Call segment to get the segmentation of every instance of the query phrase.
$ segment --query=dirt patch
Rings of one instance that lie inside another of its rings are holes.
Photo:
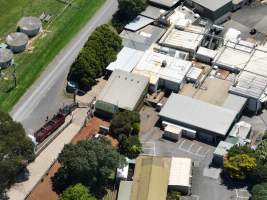
[[[47,173],[42,180],[29,195],[26,200],[58,200],[59,198],[58,194],[53,191],[52,188],[52,184],[51,179],[58,170],[60,168],[60,164],[57,162],[55,162]],[[109,127],[109,122],[104,121],[98,118],[95,117],[88,121],[88,122],[84,128],[74,137],[71,143],[75,144],[76,143],[80,141],[85,140],[91,137],[96,133],[99,131],[99,127],[102,125],[103,126]],[[111,140],[113,145],[117,145],[117,141],[113,139]]]

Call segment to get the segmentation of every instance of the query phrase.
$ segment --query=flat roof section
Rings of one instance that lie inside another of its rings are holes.
[[[159,16],[161,16],[167,12],[166,10],[152,6],[148,5],[150,6],[146,6],[148,7],[142,12],[141,13],[140,15],[156,20],[157,19],[161,17]]]
[[[154,4],[158,4],[156,5],[161,6],[168,8],[171,8],[177,4],[180,0],[147,0],[150,2]]]
[[[267,78],[245,71],[244,71],[242,72],[241,72],[236,82],[233,86],[230,87],[229,92],[233,94],[239,95],[245,97],[257,99],[260,99],[266,89],[267,83]]]
[[[172,157],[171,162],[170,173],[169,182],[169,186],[180,186],[191,187],[191,182],[190,180],[192,176],[192,160],[189,158],[184,158]]]
[[[140,15],[138,15],[135,19],[125,26],[125,29],[128,30],[133,31],[137,31],[152,23],[154,20],[150,18],[145,17]]]
[[[215,11],[219,9],[225,5],[233,1],[231,0],[191,0],[194,2],[212,11]],[[231,11],[230,9],[229,11]]]
[[[192,52],[195,52],[197,49],[203,38],[203,34],[200,34],[201,31],[200,30],[196,33],[189,31],[184,31],[173,28],[164,35],[159,42],[161,45],[166,46],[171,48],[180,49]]]
[[[264,34],[267,35],[267,25],[266,27],[267,21],[267,16],[266,16],[258,22],[254,27],[255,29]]]
[[[156,26],[150,25],[147,26],[136,32],[129,31],[127,30],[123,30],[120,34],[120,35],[123,40],[123,45],[127,47],[135,49],[144,51],[148,49],[151,45],[157,41],[163,36],[166,31],[165,29]]]
[[[188,61],[184,60],[157,52],[156,52],[151,49],[146,51],[143,57],[139,63],[137,65],[133,71],[133,73],[140,74],[144,76],[149,77],[151,83],[155,82],[153,80],[157,78],[161,78],[162,79],[171,81],[180,84],[184,79],[186,75],[190,69],[192,65],[192,63]],[[162,68],[163,63],[163,61],[166,65]]]
[[[171,158],[166,157],[146,156],[139,156],[136,161],[135,171],[133,179],[133,182],[131,194],[131,200],[166,200],[167,195],[167,191],[169,179],[171,162]]]
[[[123,47],[121,51],[118,53],[116,61],[110,63],[106,69],[112,71],[117,70],[115,69],[122,70],[127,72],[131,72],[140,60],[145,52],[134,49],[126,47]]]
[[[235,110],[235,111],[239,112],[243,109],[246,104],[247,100],[248,99],[240,96],[239,96],[231,94],[229,94],[225,102],[224,103],[223,107],[231,110]]]
[[[98,98],[100,101],[115,105],[122,109],[129,110],[131,111],[135,109],[136,106],[143,94],[148,85],[148,78],[138,75],[122,71],[123,70],[115,70],[110,77],[106,85],[102,91]]]
[[[161,117],[180,123],[198,128],[205,130],[224,136],[227,134],[237,115],[237,112],[232,110],[217,106],[189,97],[177,94],[172,93],[168,100],[164,106],[159,114]]]

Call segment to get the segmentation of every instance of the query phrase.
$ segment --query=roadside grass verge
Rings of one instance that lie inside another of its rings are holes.
[[[17,21],[19,20],[21,16],[25,16],[29,15],[40,16],[43,12],[48,13],[54,17],[62,12],[60,16],[54,19],[50,25],[44,25],[45,33],[35,41],[33,43],[33,52],[27,51],[21,54],[15,55],[17,82],[17,87],[12,90],[12,84],[9,78],[9,81],[1,79],[0,82],[1,88],[5,88],[5,90],[0,89],[0,109],[9,112],[19,99],[39,76],[45,68],[61,50],[98,10],[105,1],[106,0],[74,0],[71,6],[66,7],[63,13],[62,11],[66,5],[60,2],[60,0],[18,0],[0,0],[0,27],[6,24],[5,30],[1,29],[0,35],[2,39],[10,32],[15,31]],[[11,68],[7,70],[6,74],[10,74]]]

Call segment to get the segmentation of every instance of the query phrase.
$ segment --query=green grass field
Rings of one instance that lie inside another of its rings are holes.
[[[17,87],[12,90],[13,82],[8,74],[10,74],[12,69],[10,68],[3,72],[6,78],[0,80],[0,110],[9,111],[37,78],[45,68],[59,52],[71,39],[86,23],[95,13],[106,0],[74,0],[71,6],[69,6],[64,10],[66,5],[58,0],[0,0],[0,43],[4,41],[7,34],[16,30],[16,24],[22,16],[39,16],[44,12],[49,13],[52,17],[51,25],[43,24],[44,28],[47,32],[33,42],[33,51],[27,51],[21,54],[17,54],[15,57],[17,80]]]

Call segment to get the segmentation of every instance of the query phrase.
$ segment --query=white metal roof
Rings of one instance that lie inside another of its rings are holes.
[[[164,106],[159,114],[164,120],[168,119],[174,121],[175,121],[179,124],[180,123],[198,128],[219,134],[225,136],[228,132],[235,119],[237,115],[237,112],[232,110],[217,106],[189,97],[173,93],[172,93],[168,100]]]
[[[134,110],[137,104],[146,88],[148,84],[148,78],[147,78],[143,76],[126,72],[125,72],[121,70],[115,70],[110,77],[107,83],[98,98],[98,100],[100,100],[117,106],[122,109],[131,110],[129,111]]]
[[[130,200],[131,196],[131,191],[133,182],[131,181],[120,181],[119,192],[118,191],[118,196],[117,200]]]
[[[241,121],[235,124],[235,125],[229,134],[229,136],[236,137],[243,139],[247,139],[248,136],[251,130],[251,124],[249,124],[243,121]]]
[[[136,31],[152,23],[155,20],[139,15],[135,18],[135,19],[125,26],[125,29],[133,31]]]
[[[173,124],[168,124],[164,129],[164,131],[173,133],[179,135],[181,134],[182,130],[181,128]]]
[[[165,34],[159,42],[160,44],[173,48],[185,50],[192,52],[196,51],[198,46],[199,46],[203,38],[203,34],[202,36],[201,32],[204,32],[204,29],[198,30],[197,33],[192,32],[188,31],[184,31],[173,28],[165,33]]]
[[[133,73],[140,74],[146,76],[150,78],[150,82],[154,82],[151,80],[156,78],[154,77],[157,77],[164,80],[167,80],[178,83],[180,84],[184,79],[186,75],[190,69],[192,65],[192,63],[191,62],[180,59],[167,55],[158,52],[154,52],[151,48],[145,52],[145,53],[143,57],[139,63],[137,65],[133,71]],[[162,67],[162,62],[166,62],[166,66]]]
[[[192,168],[192,161],[190,158],[186,158],[172,157],[171,162],[170,172],[169,179],[169,186],[183,186],[190,187],[191,185],[190,180],[192,176],[191,172]]]
[[[131,72],[136,65],[140,60],[145,52],[134,49],[126,47],[124,47],[119,53],[117,56],[117,60],[109,64],[109,66],[105,69],[112,71],[113,71],[116,69],[122,70],[127,72]]]
[[[246,71],[242,71],[244,72],[241,72],[236,82],[233,86],[230,87],[229,92],[235,94],[246,97],[250,97],[252,98],[259,99],[266,89],[267,83],[267,78],[260,76]]]

